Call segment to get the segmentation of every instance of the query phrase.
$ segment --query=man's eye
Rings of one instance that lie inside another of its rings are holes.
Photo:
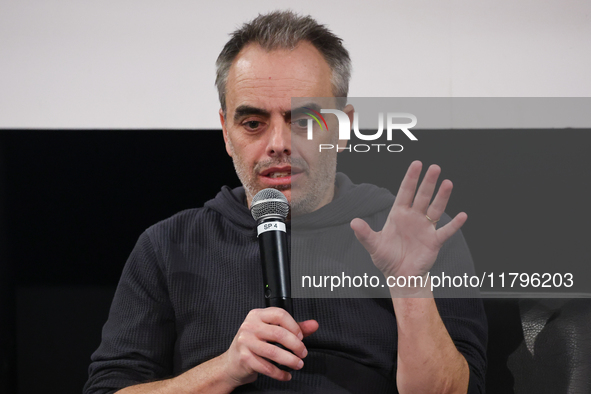
[[[248,129],[249,129],[253,130],[259,128],[261,122],[257,121],[249,121],[242,124]]]
[[[292,123],[292,126],[303,129],[306,129],[307,127],[308,122],[308,118],[299,118],[301,119],[294,120],[290,123]]]

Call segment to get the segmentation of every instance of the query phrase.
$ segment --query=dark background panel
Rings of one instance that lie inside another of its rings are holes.
[[[17,288],[17,317],[16,322],[17,334],[17,381],[18,393],[80,393],[87,379],[90,356],[100,344],[102,327],[106,321],[110,304],[115,292],[115,287],[99,286],[26,286]]]
[[[181,210],[200,206],[215,195],[224,184],[236,187],[239,183],[230,160],[225,151],[220,131],[160,130],[93,131],[85,130],[0,130],[0,323],[3,334],[1,344],[0,392],[49,393],[80,392],[92,352],[97,346],[112,294],[124,264],[140,233],[149,226]],[[591,158],[586,154],[591,142],[589,130],[568,130],[417,130],[419,142],[395,141],[404,144],[404,152],[373,155],[343,153],[339,157],[339,168],[357,182],[375,183],[395,191],[409,163],[415,159],[442,165],[444,176],[454,180],[455,191],[448,210],[451,215],[465,210],[470,216],[464,230],[478,270],[524,270],[524,264],[556,262],[548,268],[555,272],[566,262],[580,262],[589,255],[590,215],[585,208],[591,196],[587,180],[591,167]]]
[[[176,130],[126,131],[23,131],[2,132],[6,148],[7,177],[6,182],[10,255],[11,264],[16,267],[16,280],[19,285],[76,285],[81,284],[110,285],[117,283],[123,264],[141,232],[151,225],[181,210],[200,206],[209,199],[214,197],[223,185],[239,186],[239,182],[224,147],[221,131],[180,131]]]
[[[15,333],[15,322],[13,318],[15,314],[12,265],[8,263],[7,254],[6,225],[6,204],[5,197],[6,193],[5,172],[5,146],[0,142],[0,393],[9,393],[15,391],[15,385],[13,377],[16,373],[16,369],[14,361],[16,356]]]

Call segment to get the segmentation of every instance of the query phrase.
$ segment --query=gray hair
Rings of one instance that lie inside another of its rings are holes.
[[[241,50],[249,43],[259,44],[262,48],[268,51],[276,49],[288,49],[293,50],[300,41],[309,41],[324,57],[332,71],[331,82],[334,96],[344,98],[336,103],[340,107],[345,107],[351,72],[351,62],[348,51],[342,46],[342,39],[333,34],[329,29],[317,22],[311,16],[300,16],[291,11],[274,11],[257,17],[232,33],[231,38],[225,45],[216,62],[216,85],[222,110],[225,117],[226,111],[226,84],[230,68],[234,60]]]

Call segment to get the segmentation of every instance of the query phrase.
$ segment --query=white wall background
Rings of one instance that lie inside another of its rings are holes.
[[[354,70],[350,96],[447,97],[530,97],[591,96],[591,0],[489,0],[382,1],[378,0],[330,1],[299,0],[294,2],[271,0],[248,1],[228,0],[199,1],[111,0],[92,1],[58,0],[0,0],[0,128],[219,128],[217,94],[214,87],[214,62],[228,35],[238,25],[262,12],[282,8],[308,13],[342,37],[353,58]]]

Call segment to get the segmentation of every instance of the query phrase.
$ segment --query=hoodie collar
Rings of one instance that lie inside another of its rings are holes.
[[[395,198],[388,190],[369,184],[363,184],[355,185],[344,173],[337,173],[335,184],[336,190],[334,199],[328,204],[313,212],[294,218],[291,223],[299,229],[326,227],[345,224],[358,217],[366,217],[391,207]],[[252,229],[256,228],[256,222],[252,217],[246,203],[245,191],[243,186],[232,189],[225,185],[215,198],[206,203],[205,207],[214,210],[235,224],[246,229]]]
[[[355,218],[361,218],[366,217],[387,209],[390,209],[394,201],[394,196],[386,189],[378,187],[374,185],[364,183],[356,185],[343,173],[337,173],[335,183],[336,191],[334,199],[328,204],[313,212],[297,217],[292,220],[292,228],[303,229],[329,227],[339,225],[348,224]]]

